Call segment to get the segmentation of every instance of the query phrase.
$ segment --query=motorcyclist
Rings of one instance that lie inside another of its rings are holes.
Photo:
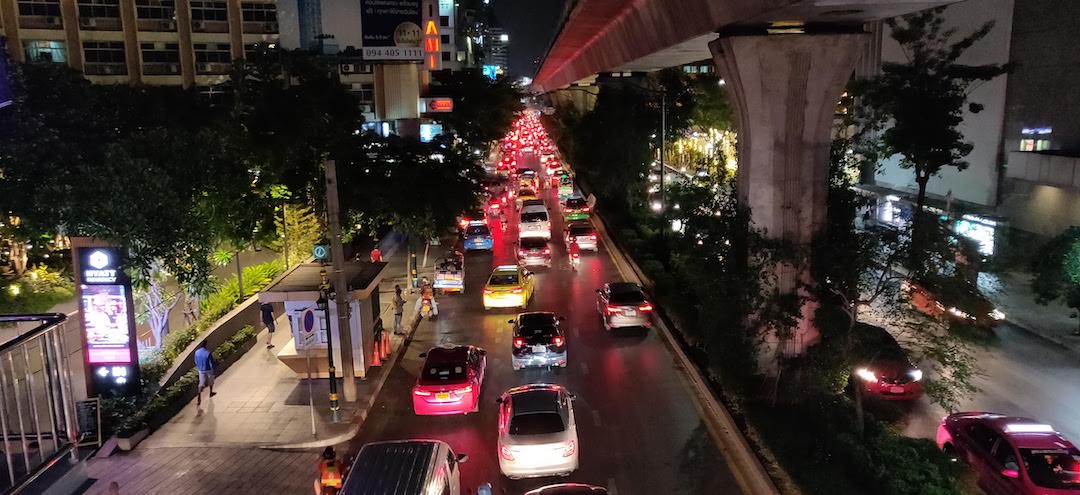
[[[335,449],[331,446],[327,446],[324,450],[319,465],[319,479],[317,483],[317,495],[326,495],[337,494],[342,487],[345,473],[345,467],[341,461],[337,459]]]
[[[438,307],[434,295],[434,288],[427,278],[428,277],[423,277],[420,286],[420,296],[417,300],[416,305],[416,310],[419,314],[423,307],[424,301],[429,301],[431,308],[431,319],[438,315]]]
[[[570,241],[568,248],[569,255],[572,266],[576,269],[580,258],[580,248],[577,242],[575,237],[571,236]]]

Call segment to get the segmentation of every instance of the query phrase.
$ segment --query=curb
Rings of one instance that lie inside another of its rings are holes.
[[[1012,319],[1006,318],[1004,322],[1028,335],[1052,345],[1057,346],[1074,355],[1080,358],[1080,349],[1076,348],[1071,344],[1061,339],[1033,330],[1030,326],[1018,322]]]
[[[403,340],[398,352],[382,365],[384,369],[366,403],[355,412],[348,430],[341,434],[323,439],[290,444],[259,446],[263,449],[279,451],[302,451],[330,446],[349,441],[358,434],[369,412],[374,405],[393,368],[397,366],[412,340],[414,334],[422,320],[419,313],[415,313],[411,323],[409,331]]]
[[[698,368],[690,359],[672,333],[664,318],[657,318],[656,328],[660,329],[665,344],[671,352],[678,366],[684,372],[689,390],[716,445],[723,456],[742,492],[746,494],[780,494],[779,490],[728,411],[718,399]],[[603,237],[609,254],[619,271],[620,261],[630,268],[631,274],[637,283],[641,284],[646,278],[633,261],[613,242],[602,219],[595,217],[597,229]]]

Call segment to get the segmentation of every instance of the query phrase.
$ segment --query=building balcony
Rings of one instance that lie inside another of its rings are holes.
[[[181,74],[180,63],[146,63],[144,62],[142,67],[143,75],[177,75]]]
[[[97,17],[80,17],[79,21],[80,29],[90,31],[121,31],[122,27],[121,18]]]
[[[243,33],[248,34],[270,34],[279,32],[279,26],[277,22],[271,21],[267,22],[243,22]]]
[[[48,15],[20,15],[18,19],[19,28],[24,29],[54,29],[59,30],[63,28],[62,18],[58,15],[54,16]]]
[[[229,33],[229,25],[227,21],[219,21],[215,20],[211,21],[203,20],[194,20],[192,23],[192,31],[195,32],[218,33]]]
[[[84,68],[85,75],[127,75],[127,65],[124,63],[87,63]]]
[[[177,28],[176,21],[172,19],[138,19],[137,24],[137,30],[147,32],[176,32]]]
[[[1006,177],[1010,179],[1017,179],[1039,184],[1055,186],[1080,191],[1080,157],[1048,152],[1026,152],[1014,151],[1008,153],[1008,164],[1006,168]]]

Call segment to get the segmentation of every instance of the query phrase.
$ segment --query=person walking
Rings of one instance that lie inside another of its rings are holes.
[[[273,312],[273,307],[271,303],[262,303],[260,306],[261,316],[262,322],[266,327],[268,334],[266,348],[271,349],[275,347],[272,341],[273,335],[276,329],[275,318]]]
[[[394,310],[394,325],[393,330],[396,335],[404,335],[405,333],[402,328],[402,323],[404,307],[406,302],[403,296],[403,292],[400,285],[395,285],[395,295],[392,302]]]
[[[378,244],[378,239],[376,239],[374,246],[370,253],[370,260],[372,263],[381,262],[383,261],[381,251]]]
[[[199,345],[194,354],[194,360],[196,368],[198,372],[197,407],[201,405],[202,390],[209,387],[209,398],[217,394],[213,391],[214,377],[214,371],[215,365],[211,353],[207,348],[207,343],[204,339]]]

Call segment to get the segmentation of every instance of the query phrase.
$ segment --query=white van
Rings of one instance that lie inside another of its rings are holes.
[[[455,454],[447,443],[436,440],[406,440],[369,443],[363,446],[355,458],[339,493],[343,495],[461,495],[459,464],[468,460],[464,454]]]
[[[542,238],[545,240],[551,240],[550,218],[546,207],[542,205],[531,205],[523,207],[520,213],[519,230],[519,239],[532,238]]]

